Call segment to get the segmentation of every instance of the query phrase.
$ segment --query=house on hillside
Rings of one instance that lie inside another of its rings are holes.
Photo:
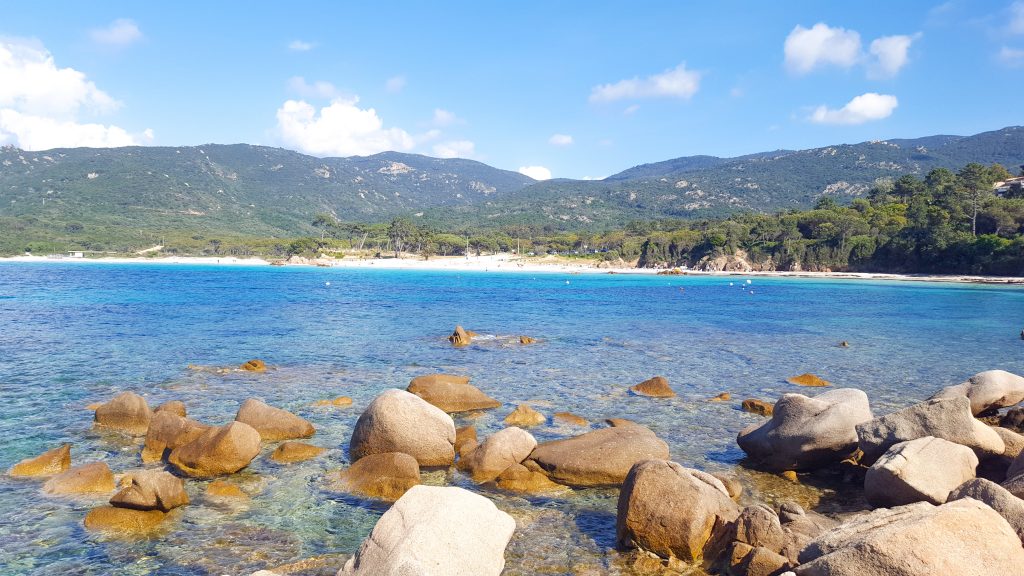
[[[993,183],[993,191],[998,196],[1007,196],[1008,194],[1016,197],[1020,197],[1024,196],[1022,192],[1022,187],[1024,187],[1024,176],[1019,176],[999,182]],[[1015,193],[1010,194],[1011,190]]]

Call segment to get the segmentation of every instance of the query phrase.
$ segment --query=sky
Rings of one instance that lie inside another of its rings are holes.
[[[255,144],[282,147],[321,157],[367,155],[387,150],[471,159],[538,178],[603,178],[635,165],[697,154],[729,156],[779,149],[803,149],[842,143],[943,134],[967,135],[1024,123],[1024,0],[923,2],[556,1],[488,2],[294,2],[266,4],[234,2],[58,2],[6,2],[0,22],[0,144],[31,150],[81,146]]]

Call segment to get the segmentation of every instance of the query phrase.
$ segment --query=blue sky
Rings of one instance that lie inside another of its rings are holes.
[[[781,148],[794,149],[886,138],[973,133],[1024,123],[1024,0],[925,2],[566,2],[290,2],[257,7],[249,3],[48,2],[7,4],[0,25],[0,142],[37,150],[63,146],[176,145],[243,142],[285,147],[320,156],[365,155],[388,149],[438,156],[461,156],[540,177],[603,177],[637,164],[696,154],[728,156]]]

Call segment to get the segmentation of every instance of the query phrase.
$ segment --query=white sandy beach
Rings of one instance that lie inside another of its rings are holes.
[[[667,271],[663,269],[625,267],[598,267],[595,262],[582,260],[578,262],[556,257],[521,257],[507,252],[492,255],[435,257],[428,259],[416,256],[381,258],[361,258],[357,257],[305,259],[295,262],[270,261],[260,258],[171,256],[165,257],[145,257],[59,258],[29,255],[0,258],[0,262],[61,263],[87,264],[166,264],[232,266],[267,266],[274,265],[343,268],[488,272],[559,273],[566,274],[638,274],[655,275]],[[1013,285],[1024,285],[1024,277],[1010,277],[955,275],[918,275],[852,272],[737,271],[705,271],[683,270],[680,275],[697,276],[746,277],[779,277],[821,279],[841,279],[943,282]]]

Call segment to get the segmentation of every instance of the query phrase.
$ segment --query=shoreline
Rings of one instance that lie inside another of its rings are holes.
[[[428,260],[421,258],[335,258],[303,259],[296,261],[273,262],[260,258],[185,256],[151,257],[55,258],[43,256],[26,256],[0,257],[0,263],[147,264],[165,265],[170,264],[217,266],[288,266],[363,269],[474,272],[653,275],[666,272],[666,269],[615,267],[602,268],[589,261],[577,263],[551,257],[525,258],[506,253],[492,255],[464,257],[460,256],[434,257]],[[741,271],[704,271],[686,270],[669,276],[787,278],[853,280],[874,280],[1024,286],[1024,277],[978,276],[969,275],[903,274],[872,272]]]

